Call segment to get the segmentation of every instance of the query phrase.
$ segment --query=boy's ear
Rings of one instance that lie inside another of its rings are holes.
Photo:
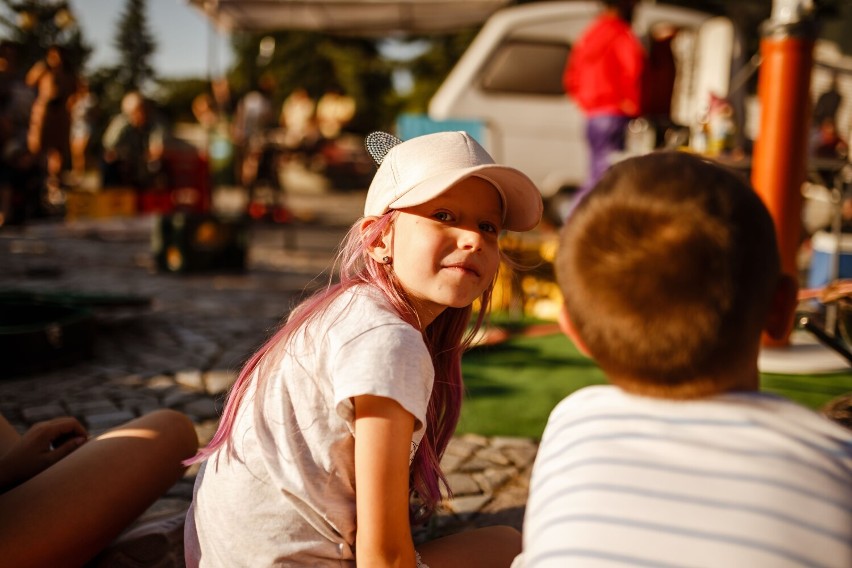
[[[564,304],[558,313],[558,323],[561,331],[570,338],[580,352],[586,356],[591,357],[591,356],[585,344],[577,332],[571,320],[566,306]]]
[[[382,264],[385,257],[392,257],[392,253],[391,249],[393,225],[390,225],[386,231],[371,243],[365,242],[368,253],[373,259]],[[360,230],[362,239],[366,239],[368,230],[371,225],[376,222],[378,218],[374,216],[364,217],[361,223]]]
[[[772,296],[769,312],[764,323],[764,330],[771,339],[782,340],[787,337],[792,328],[795,312],[798,302],[798,286],[796,280],[788,274],[781,274]]]

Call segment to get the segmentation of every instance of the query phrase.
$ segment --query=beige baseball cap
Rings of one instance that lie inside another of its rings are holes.
[[[491,183],[498,190],[503,202],[503,228],[512,231],[527,231],[535,227],[541,219],[543,207],[540,191],[528,177],[517,169],[497,164],[479,143],[465,131],[433,133],[402,141],[386,133],[378,132],[368,135],[365,141],[368,150],[379,166],[368,191],[364,212],[365,216],[379,216],[390,210],[420,205],[438,196],[460,181],[472,176],[479,177]]]

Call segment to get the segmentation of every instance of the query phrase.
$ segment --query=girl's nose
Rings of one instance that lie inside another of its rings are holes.
[[[482,247],[482,236],[478,230],[474,230],[470,228],[465,228],[461,227],[458,229],[459,233],[458,238],[459,248],[467,250],[480,250]]]

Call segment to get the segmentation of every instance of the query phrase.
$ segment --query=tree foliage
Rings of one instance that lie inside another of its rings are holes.
[[[67,62],[74,68],[81,69],[93,49],[84,40],[68,3],[64,1],[24,0],[0,0],[0,38],[19,45],[19,66],[23,69],[27,69],[37,61],[43,58],[48,47],[52,45],[60,46],[64,50]]]
[[[338,90],[356,101],[357,115],[350,127],[356,130],[392,120],[392,114],[386,106],[391,89],[390,73],[392,68],[380,55],[373,40],[362,38],[343,37],[308,31],[285,31],[268,34],[237,33],[233,36],[232,43],[236,61],[228,74],[229,85],[235,98],[252,89],[262,74],[272,75],[277,87],[272,99],[278,109],[285,98],[297,88],[304,88],[315,100],[327,91]],[[266,46],[274,46],[265,57],[261,49],[261,41]]]
[[[115,70],[114,82],[118,84],[124,92],[142,89],[148,81],[155,79],[155,72],[150,62],[152,56],[156,50],[156,43],[150,31],[146,9],[146,0],[127,0],[120,16],[114,40],[114,45],[119,55],[119,63]]]
[[[414,79],[414,89],[405,99],[405,110],[409,112],[422,113],[426,112],[430,100],[459,59],[473,40],[479,28],[474,28],[455,33],[430,37],[430,47],[425,53],[411,61],[407,66]]]

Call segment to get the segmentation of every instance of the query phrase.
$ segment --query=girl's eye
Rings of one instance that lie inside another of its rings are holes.
[[[444,211],[440,211],[433,214],[434,218],[440,221],[444,222],[448,222],[453,220],[453,219],[452,215],[448,212]]]
[[[494,224],[486,222],[482,222],[479,226],[482,231],[490,233],[495,233],[495,235],[498,231],[497,228]]]

